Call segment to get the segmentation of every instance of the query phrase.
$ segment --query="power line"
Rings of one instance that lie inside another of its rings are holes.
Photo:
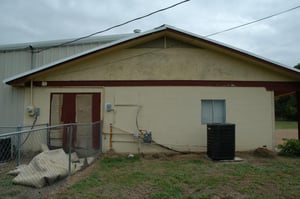
[[[41,52],[45,50],[47,50],[51,48],[60,47],[68,44],[73,43],[80,40],[85,39],[90,37],[101,33],[106,32],[113,29],[130,23],[144,18],[148,17],[157,13],[160,12],[170,9],[179,5],[187,2],[191,0],[185,0],[180,2],[179,2],[167,7],[157,10],[145,15],[135,18],[119,24],[105,29],[88,35],[82,37],[66,42],[47,48],[41,50],[38,52]]]
[[[296,6],[296,7],[291,8],[274,14],[270,15],[269,16],[258,19],[244,24],[232,27],[221,31],[217,32],[204,36],[205,37],[209,37],[219,34],[233,30],[245,26],[261,21],[277,16],[291,11],[296,9],[300,8],[300,6]]]

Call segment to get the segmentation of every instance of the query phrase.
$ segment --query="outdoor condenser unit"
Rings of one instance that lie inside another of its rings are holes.
[[[233,160],[235,156],[235,124],[207,124],[207,156],[214,160]]]
[[[10,160],[11,156],[11,138],[9,137],[5,137],[7,138],[1,138],[0,141],[0,163],[3,162],[8,162],[6,161]]]

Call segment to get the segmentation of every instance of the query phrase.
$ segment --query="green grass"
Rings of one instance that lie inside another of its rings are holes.
[[[2,197],[6,197],[11,198],[9,197],[14,197],[18,196],[21,192],[20,190],[12,188],[14,187],[14,186],[12,182],[13,177],[6,174],[2,174],[0,180],[0,186],[1,194],[0,199],[2,195]]]
[[[292,158],[278,157],[274,159],[256,159],[252,156],[246,156],[247,161],[237,163],[213,162],[199,155],[199,158],[193,160],[185,159],[174,159],[170,160],[133,158],[134,159],[122,158],[107,158],[98,162],[94,171],[84,179],[67,189],[64,193],[57,195],[57,198],[152,198],[156,199],[167,198],[209,198],[216,196],[223,198],[259,198],[263,199],[282,198],[300,198],[300,192],[300,159]]]
[[[275,124],[275,128],[278,129],[297,129],[298,127],[298,125],[296,121],[276,121]]]

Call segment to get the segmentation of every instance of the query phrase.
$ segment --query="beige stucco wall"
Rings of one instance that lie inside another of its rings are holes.
[[[50,96],[51,92],[101,92],[102,100],[102,118],[104,121],[102,148],[104,152],[109,150],[109,124],[113,124],[113,149],[118,152],[129,153],[146,152],[159,152],[165,150],[153,144],[141,144],[134,138],[133,134],[139,133],[136,126],[136,119],[138,119],[139,128],[145,130],[152,131],[153,139],[158,143],[177,150],[188,151],[206,151],[206,125],[201,125],[201,99],[226,99],[226,122],[236,124],[236,150],[240,151],[249,150],[265,145],[271,149],[273,145],[274,119],[273,93],[261,88],[210,87],[112,87],[100,88],[102,87],[87,88],[79,87],[69,88],[33,87],[33,104],[40,109],[40,116],[37,123],[48,123],[50,115]],[[40,143],[46,143],[46,136],[45,132],[40,132],[30,138],[25,146],[26,149],[33,150],[38,150]],[[104,112],[104,103],[111,103],[113,107],[114,111],[110,112]],[[28,88],[26,92],[25,104],[30,105],[30,89]],[[30,125],[34,119],[25,113],[25,124]]]
[[[170,48],[166,49],[156,48],[140,48],[136,49],[126,49],[115,52],[109,54],[101,55],[96,54],[89,58],[85,58],[78,61],[72,62],[59,70],[51,72],[51,75],[46,74],[36,79],[38,80],[45,81],[70,80],[230,80],[253,81],[291,81],[291,77],[285,76],[284,74],[275,72],[267,69],[262,66],[252,64],[248,62],[213,51],[207,49],[193,48]]]
[[[104,113],[105,124],[113,123],[113,132],[118,133],[137,133],[136,122],[137,117],[140,130],[141,129],[152,131],[153,139],[158,143],[177,150],[190,151],[206,151],[206,125],[201,125],[201,99],[226,99],[226,112],[227,122],[236,124],[236,148],[238,151],[251,150],[264,145],[272,149],[273,145],[274,120],[273,103],[273,93],[269,92],[262,88],[227,88],[205,87],[132,87],[130,88],[118,87],[116,88],[106,88],[105,103],[112,103],[114,112]],[[113,142],[113,148],[119,152],[137,152],[139,146],[137,143],[130,146],[125,140],[133,142],[132,136],[120,135],[113,135],[113,140],[118,142]],[[141,152],[156,151],[155,145],[145,144],[140,147]],[[108,143],[108,138],[103,141],[104,147],[104,151],[109,149]],[[109,132],[108,124],[103,131]]]

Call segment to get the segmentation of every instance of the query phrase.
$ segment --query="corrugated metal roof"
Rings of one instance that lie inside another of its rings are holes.
[[[249,52],[244,50],[239,49],[234,47],[202,36],[183,30],[177,28],[169,25],[164,24],[164,25],[158,27],[151,30],[147,31],[137,34],[131,34],[127,37],[111,42],[81,53],[51,63],[29,71],[25,72],[3,80],[3,82],[7,84],[12,81],[29,76],[48,69],[55,66],[81,57],[110,47],[132,40],[142,37],[169,29],[174,31],[188,35],[206,42],[210,44],[225,48],[229,50],[237,52],[244,55],[249,56],[254,59],[255,59],[271,64],[275,66],[293,73],[298,73],[296,74],[300,76],[299,70],[295,69],[262,57]]]
[[[0,45],[0,52],[3,51],[21,50],[24,49],[29,48],[30,45],[34,48],[47,48],[60,45],[60,44],[70,42],[78,38],[72,38],[70,39],[66,39],[56,40],[46,41],[34,42],[22,43],[12,44]],[[83,44],[94,43],[98,42],[99,43],[108,43],[114,41],[131,36],[137,33],[129,33],[127,34],[117,34],[113,35],[95,36],[83,39],[67,44],[66,46],[69,46]]]

